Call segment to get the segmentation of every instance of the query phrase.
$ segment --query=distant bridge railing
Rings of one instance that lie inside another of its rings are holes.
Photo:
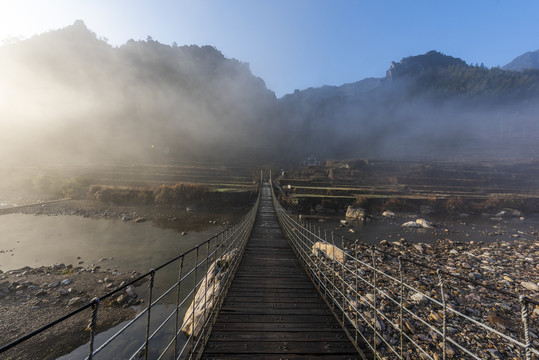
[[[274,206],[283,231],[315,284],[332,309],[350,338],[359,348],[370,349],[375,359],[539,359],[537,318],[530,315],[535,306],[539,307],[539,301],[515,294],[437,269],[413,259],[395,254],[372,245],[328,234],[312,223],[300,220],[286,211],[273,193]],[[514,315],[508,318],[490,311],[489,306]]]
[[[101,297],[96,298],[78,309],[0,348],[0,357],[15,358],[25,358],[23,346],[32,346],[31,341],[39,335],[47,337],[47,330],[55,326],[66,326],[68,319],[83,316],[89,320],[89,339],[84,356],[71,355],[70,358],[85,359],[182,359],[191,358],[204,346],[242,256],[257,215],[260,199],[260,190],[258,199],[250,211],[237,223],[225,229],[202,243]],[[120,328],[105,337],[99,337],[96,330],[100,319],[100,309],[121,295],[125,295],[128,287],[148,281],[147,297],[136,316]],[[43,354],[49,356],[48,349],[43,349]]]

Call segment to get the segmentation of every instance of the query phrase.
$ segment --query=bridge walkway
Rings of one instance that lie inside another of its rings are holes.
[[[265,185],[262,190],[262,197],[259,211],[251,237],[248,241],[244,255],[201,357],[203,359],[299,359],[303,358],[328,359],[362,359],[355,347],[349,340],[327,305],[322,299],[283,235],[274,210],[269,186]]]

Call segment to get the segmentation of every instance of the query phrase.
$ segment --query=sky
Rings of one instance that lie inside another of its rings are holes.
[[[355,82],[368,77],[383,77],[391,62],[400,60],[404,57],[421,54],[434,50],[460,58],[469,63],[483,63],[486,67],[502,66],[523,53],[539,49],[539,0],[455,0],[449,1],[427,0],[265,0],[146,0],[0,0],[0,43],[7,43],[71,25],[78,19],[83,20],[88,28],[113,46],[120,46],[130,39],[144,40],[149,36],[163,44],[194,45],[212,45],[228,57],[248,63],[253,74],[263,79],[268,87],[279,97],[298,89]]]

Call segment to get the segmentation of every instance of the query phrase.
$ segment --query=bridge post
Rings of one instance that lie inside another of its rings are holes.
[[[178,353],[177,345],[178,345],[179,322],[179,313],[181,285],[181,281],[183,270],[184,261],[184,257],[182,253],[182,255],[180,261],[178,273],[177,292],[176,307],[175,312],[176,310],[175,332],[174,343],[174,357],[176,357]]]
[[[400,312],[400,322],[399,326],[400,342],[400,358],[403,359],[403,328],[404,324],[403,315],[404,292],[403,276],[402,265],[402,256],[399,256],[398,259],[399,264],[400,286],[400,302],[399,306]]]

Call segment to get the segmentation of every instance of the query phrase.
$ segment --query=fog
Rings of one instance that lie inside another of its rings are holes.
[[[168,161],[227,157],[227,153],[214,151],[230,143],[232,148],[258,147],[269,130],[261,110],[272,107],[276,96],[265,87],[264,81],[251,75],[248,66],[237,61],[225,59],[220,52],[211,47],[171,47],[152,40],[136,42],[132,41],[116,49],[95,37],[80,21],[68,28],[40,35],[28,40],[0,48],[1,101],[0,114],[3,129],[0,136],[1,156],[3,162],[129,162]]]
[[[212,46],[168,46],[149,38],[144,41],[130,41],[119,47],[111,47],[78,21],[72,26],[0,47],[0,111],[0,160],[4,164],[83,163],[163,163],[179,161],[283,161],[300,162],[306,155],[315,154],[321,158],[447,159],[452,160],[472,159],[527,158],[538,156],[538,76],[536,71],[526,75],[462,66],[464,62],[432,52],[393,65],[391,77],[368,79],[341,86],[301,90],[277,100],[262,80],[251,73],[248,64],[226,58]]]

